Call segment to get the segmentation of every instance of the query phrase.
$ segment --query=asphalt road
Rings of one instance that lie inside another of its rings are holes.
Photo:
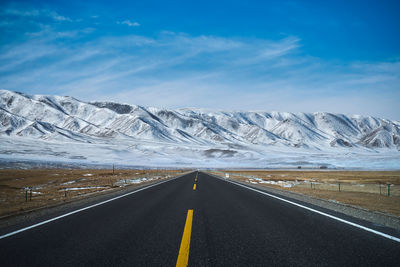
[[[258,193],[200,172],[195,183],[196,172],[182,177],[45,224],[0,240],[0,266],[176,266],[188,212],[193,209],[193,217],[189,253],[189,266],[358,266],[400,266],[400,243],[374,234],[352,226]],[[196,182],[196,189],[192,188]]]

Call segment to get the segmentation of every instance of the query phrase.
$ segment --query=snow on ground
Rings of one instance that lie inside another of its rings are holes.
[[[89,186],[87,187],[80,187],[68,188],[58,190],[60,191],[75,191],[80,190],[95,189],[103,189],[108,187],[94,186]]]
[[[250,178],[249,176],[241,175],[239,175],[248,179],[246,180],[250,183],[255,184],[266,184],[277,185],[283,187],[289,188],[297,185],[300,184],[299,182],[295,181],[280,181],[264,180],[260,178],[256,178],[254,177]]]
[[[132,184],[139,184],[144,182],[148,182],[153,180],[157,180],[161,178],[162,177],[156,176],[149,178],[145,177],[132,179],[122,179],[113,184],[121,187],[124,186],[126,186]]]
[[[72,184],[77,182],[75,181],[69,181],[61,184],[62,185],[67,185]]]
[[[154,142],[109,142],[108,144],[68,143],[31,139],[20,139],[0,137],[0,161],[26,161],[33,160],[47,162],[64,162],[78,164],[98,164],[108,165],[115,164],[129,166],[164,167],[192,167],[207,168],[211,167],[226,168],[298,168],[296,166],[316,168],[323,166],[330,168],[363,169],[400,169],[400,153],[392,150],[381,152],[350,149],[346,148],[322,151],[294,148],[259,147],[255,145],[236,149],[237,153],[230,157],[209,157],[204,155],[204,151],[209,150],[210,146],[192,146],[185,144],[165,144]],[[218,149],[227,149],[222,144]]]

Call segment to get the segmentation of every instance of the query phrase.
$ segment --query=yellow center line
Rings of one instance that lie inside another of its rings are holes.
[[[193,210],[189,209],[187,215],[186,221],[182,238],[181,244],[177,261],[176,266],[179,267],[188,266],[189,254],[190,243],[193,215]]]
[[[196,184],[194,184],[193,189],[194,190],[196,190]]]

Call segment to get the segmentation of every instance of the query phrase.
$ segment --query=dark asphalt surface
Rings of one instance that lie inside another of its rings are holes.
[[[182,177],[52,222],[0,240],[0,266],[175,266],[177,258],[188,209],[194,210],[189,260],[189,266],[400,266],[400,243],[376,235],[264,195],[210,176],[200,172],[198,176],[197,189],[193,191],[195,172]]]

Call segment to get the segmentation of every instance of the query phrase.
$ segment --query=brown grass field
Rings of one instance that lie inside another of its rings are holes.
[[[129,186],[142,185],[158,179],[164,179],[178,175],[184,171],[180,170],[115,170],[114,175],[112,170],[87,169],[83,170],[49,169],[13,170],[5,169],[0,171],[0,217],[19,213],[43,207],[62,203],[89,196],[97,193],[115,190],[122,187]]]
[[[361,207],[368,210],[381,212],[397,216],[400,216],[400,171],[327,171],[283,170],[271,170],[266,171],[256,170],[222,170],[214,174],[221,175],[229,173],[231,179],[236,179],[245,182],[303,194],[322,199]],[[388,196],[388,185],[390,185],[390,196]]]

